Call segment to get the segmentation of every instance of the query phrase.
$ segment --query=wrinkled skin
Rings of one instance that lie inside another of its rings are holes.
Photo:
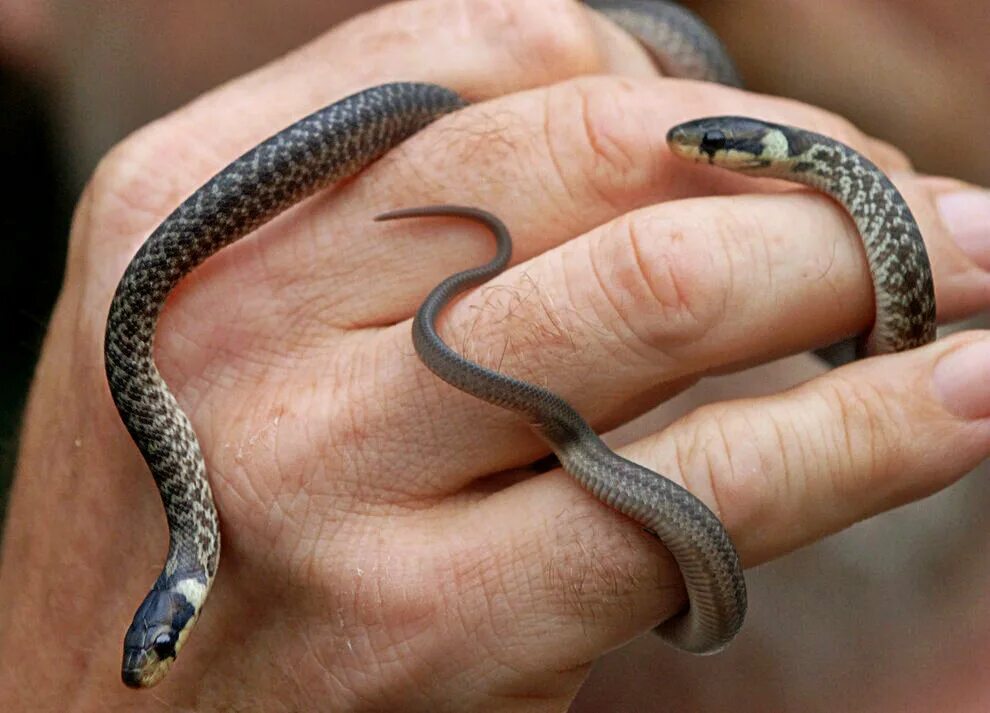
[[[438,384],[417,361],[409,344],[409,317],[438,277],[482,259],[491,248],[484,236],[456,223],[375,227],[369,219],[388,208],[442,201],[482,203],[508,222],[518,245],[515,267],[452,307],[440,328],[449,341],[477,360],[560,391],[602,431],[623,423],[704,377],[798,353],[870,327],[870,281],[850,223],[829,200],[677,163],[662,147],[667,127],[695,116],[733,112],[799,125],[842,138],[895,175],[930,244],[943,322],[986,310],[990,284],[981,258],[943,209],[974,193],[969,185],[912,174],[904,155],[820,108],[751,94],[659,79],[635,44],[570,3],[425,0],[392,7],[322,36],[301,51],[223,87],[128,139],[103,160],[78,205],[65,284],[40,360],[25,423],[0,572],[0,706],[12,710],[566,710],[596,659],[677,611],[683,603],[675,568],[649,536],[594,502],[555,469],[535,477],[526,465],[545,454],[522,423]],[[311,201],[213,260],[181,286],[166,308],[158,340],[158,364],[200,433],[221,513],[226,555],[203,619],[167,681],[144,698],[120,685],[121,634],[164,554],[164,523],[151,481],[113,411],[102,375],[100,336],[112,288],[137,245],[176,203],[234,156],[294,118],[355,88],[399,75],[440,82],[483,102],[432,127],[345,187]],[[854,364],[785,391],[707,405],[661,430],[659,421],[626,433],[622,454],[684,482],[723,517],[747,566],[768,561],[873,514],[936,491],[980,464],[990,450],[987,337],[969,331],[916,352]],[[636,660],[700,710],[734,680],[757,681],[747,661],[768,676],[818,639],[766,645],[771,629],[750,628],[717,665],[725,675],[696,674],[647,638]],[[966,634],[936,620],[925,630],[946,638],[924,650],[964,662],[977,655]],[[884,710],[886,688],[842,691],[855,710]],[[945,689],[910,681],[897,687],[916,701]],[[908,639],[924,619],[894,625]],[[829,587],[808,567],[802,585]],[[904,648],[879,648],[886,665]],[[638,693],[619,683],[610,699]]]

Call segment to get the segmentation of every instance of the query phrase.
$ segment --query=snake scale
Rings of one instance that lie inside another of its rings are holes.
[[[216,574],[220,548],[217,514],[196,433],[154,365],[153,352],[157,321],[170,290],[203,261],[306,197],[356,173],[440,117],[466,105],[452,90],[431,84],[402,82],[378,86],[347,97],[296,122],[236,159],[179,205],[150,235],[127,267],[110,305],[105,336],[105,366],[111,394],[124,423],[148,465],[160,492],[169,526],[169,548],[163,570],[135,614],[124,640],[122,679],[129,687],[150,687],[164,678],[199,616]],[[527,414],[568,470],[597,497],[652,530],[675,555],[688,591],[689,608],[657,629],[672,645],[701,654],[719,650],[737,633],[745,614],[746,596],[741,564],[725,529],[703,503],[668,479],[614,455],[575,411],[554,394],[470,363],[443,345],[432,326],[437,313],[452,295],[503,269],[511,250],[508,234],[494,216],[478,210],[445,208],[487,223],[499,239],[499,252],[494,262],[447,279],[430,295],[414,322],[414,341],[426,365],[467,391]],[[877,296],[877,319],[867,347],[876,354],[922,344],[934,337],[934,299],[925,249],[906,205],[886,178],[852,150],[817,135],[744,119],[688,123],[671,131],[668,139],[675,154],[740,170],[755,170],[809,183],[832,194],[850,210],[865,240]],[[697,18],[673,3],[645,0],[589,1],[639,38],[669,74],[739,85],[737,74],[717,39]]]

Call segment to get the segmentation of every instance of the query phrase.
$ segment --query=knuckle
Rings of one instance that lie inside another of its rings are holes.
[[[787,460],[782,445],[783,435],[778,428],[767,434],[767,421],[756,422],[743,410],[729,408],[724,404],[710,404],[697,409],[681,419],[672,430],[675,463],[687,489],[706,502],[732,532],[750,532],[768,517],[767,504],[777,502],[773,491],[786,481]]]
[[[849,119],[837,113],[816,108],[812,120],[817,125],[812,127],[816,131],[851,147],[873,160],[885,168],[896,170],[911,165],[906,155],[896,149],[891,145],[875,140]],[[808,112],[808,107],[802,107],[803,111]]]
[[[470,318],[465,320],[459,330],[458,350],[481,363],[507,368],[529,379],[546,373],[579,349],[584,323],[578,323],[580,317],[567,308],[559,309],[554,297],[526,274],[519,284],[502,288],[494,287],[483,291]]]
[[[590,197],[614,209],[627,210],[656,183],[656,162],[643,159],[657,154],[661,149],[655,131],[643,121],[644,113],[636,110],[640,85],[626,80],[611,78],[592,77],[578,79],[552,87],[547,93],[545,139],[560,180],[572,197]]]
[[[592,258],[599,287],[611,309],[612,323],[615,330],[631,337],[654,354],[659,349],[669,357],[702,339],[713,331],[725,318],[739,267],[736,263],[740,258],[732,254],[735,245],[725,237],[735,231],[729,224],[714,231],[680,214],[647,210],[635,213],[615,222],[592,247],[597,251]]]
[[[831,136],[849,145],[862,145],[865,140],[865,136],[861,130],[848,119],[833,112],[827,112],[825,117],[828,125],[827,133]]]
[[[772,119],[787,124],[792,124],[827,136],[843,143],[867,155],[874,154],[874,141],[858,126],[849,119],[834,111],[812,106],[799,100],[787,98],[772,98],[771,103],[772,109],[771,114],[776,115]]]
[[[824,430],[822,448],[818,449],[818,458],[824,458],[837,494],[855,497],[862,489],[862,482],[867,479],[873,488],[882,487],[885,480],[899,472],[896,464],[903,422],[890,406],[889,393],[864,381],[852,381],[835,374],[823,384],[817,393],[830,417],[831,428]],[[891,428],[891,424],[898,424],[898,428]]]
[[[813,107],[802,101],[790,98],[773,98],[774,112],[778,115],[776,120],[786,123],[796,123],[803,124],[805,128],[828,136],[851,146],[863,146],[865,139],[865,135],[853,122],[837,112],[817,107]]]
[[[899,148],[888,142],[880,139],[872,138],[870,141],[870,153],[881,167],[889,171],[909,171],[913,170],[913,164],[909,156]]]
[[[568,0],[544,0],[536,4],[530,0],[461,0],[462,12],[485,37],[505,48],[516,63],[529,72],[536,84],[572,75],[594,71],[600,63],[590,24],[587,17],[578,4]]]
[[[637,554],[643,551],[642,537],[635,525],[628,523],[616,528],[617,523],[604,520],[599,509],[576,506],[561,512],[542,548],[547,550],[542,559],[547,562],[538,586],[538,595],[550,597],[560,615],[579,622],[594,623],[615,618],[622,607],[627,607],[627,618],[635,618],[635,596],[649,586],[656,586],[637,560]]]
[[[895,491],[900,470],[899,453],[906,448],[900,435],[904,426],[880,390],[864,383],[831,378],[818,383],[783,409],[761,407],[755,403],[743,408],[717,403],[701,407],[679,421],[671,432],[677,467],[689,490],[707,500],[732,530],[755,532],[774,517],[773,509],[785,502],[799,502],[810,481],[830,482],[837,502],[854,501],[862,494],[864,482],[869,482],[872,492]]]
[[[149,151],[149,144],[158,144],[154,132],[154,125],[133,134],[111,148],[108,152],[98,163],[89,182],[89,186],[97,200],[111,196],[122,196],[132,201],[140,199],[147,188],[147,166],[150,156],[154,151]]]
[[[86,186],[87,206],[91,229],[84,232],[80,239],[91,241],[96,240],[105,242],[107,250],[121,250],[129,245],[122,237],[142,234],[163,217],[177,203],[181,190],[178,184],[179,177],[156,169],[156,165],[174,146],[174,139],[160,129],[160,124],[154,123],[129,136],[111,149],[99,162]],[[99,247],[91,243],[90,248]]]

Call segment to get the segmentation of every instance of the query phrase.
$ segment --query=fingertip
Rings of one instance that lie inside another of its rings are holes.
[[[960,188],[952,191],[937,193],[935,200],[936,207],[944,225],[957,246],[971,259],[984,270],[990,270],[990,191],[976,188]]]
[[[990,417],[990,332],[982,332],[978,335],[967,335],[966,341],[938,357],[932,372],[932,381],[935,393],[946,410],[953,415],[965,420],[981,420]]]

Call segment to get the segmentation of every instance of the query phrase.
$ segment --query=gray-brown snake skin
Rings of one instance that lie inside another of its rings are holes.
[[[215,508],[196,434],[156,369],[153,359],[154,333],[165,298],[178,282],[204,260],[304,198],[338,180],[355,174],[394,146],[465,102],[450,90],[431,84],[396,83],[375,87],[342,100],[293,124],[233,162],[181,204],[150,236],[128,266],[110,306],[105,339],[106,370],[113,397],[124,422],[146,460],[161,494],[169,525],[170,543],[165,568],[135,615],[125,639],[122,678],[128,686],[153,686],[166,674],[199,615],[216,573],[220,547]],[[452,277],[434,291],[417,318],[414,339],[427,364],[447,377],[462,373],[460,386],[488,400],[526,413],[557,453],[564,467],[601,499],[656,533],[677,559],[688,590],[690,609],[658,628],[673,645],[700,653],[718,650],[734,636],[745,616],[746,598],[742,569],[730,539],[716,517],[696,498],[667,479],[613,454],[572,408],[556,395],[469,363],[444,347],[432,330],[432,319],[450,293]],[[878,320],[871,345],[879,351],[919,343],[932,335],[930,278],[912,291],[910,277],[899,277],[905,264],[914,270],[925,253],[919,237],[908,233],[906,208],[895,192],[891,209],[870,201],[888,196],[890,183],[847,154],[808,153],[819,165],[829,167],[841,190],[832,192],[863,214],[861,226],[876,280]],[[702,24],[668,2],[591,2],[639,36],[666,68],[701,67],[700,77],[737,85],[738,79],[725,53]],[[456,285],[461,290],[500,270],[509,253],[503,248],[497,260]],[[876,237],[884,226],[901,229],[895,238]],[[674,46],[679,56],[664,61],[664,42]]]
[[[585,4],[602,12],[637,39],[653,56],[665,76],[714,82],[730,86],[741,87],[742,83],[732,60],[713,31],[696,15],[675,3],[662,0],[585,0]]]

